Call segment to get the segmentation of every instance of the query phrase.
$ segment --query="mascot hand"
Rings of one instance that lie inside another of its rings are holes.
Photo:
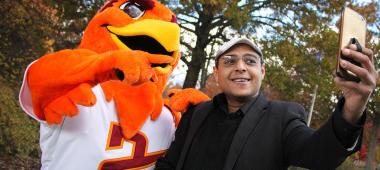
[[[165,103],[170,109],[172,113],[176,120],[176,126],[179,122],[179,120],[181,116],[180,112],[185,112],[190,105],[195,105],[202,102],[210,100],[210,99],[207,95],[200,91],[192,88],[188,88],[186,89],[170,89],[168,93],[169,99],[166,100]]]
[[[162,95],[159,91],[154,83],[149,81],[141,84],[135,85],[129,85],[119,81],[111,80],[113,81],[108,81],[101,84],[103,90],[107,101],[114,100],[117,110],[119,121],[122,129],[122,133],[126,139],[129,139],[135,135],[141,128],[144,123],[149,116],[152,120],[156,120],[160,114],[163,106],[163,102]]]
[[[29,67],[27,80],[32,98],[33,108],[35,113],[41,120],[45,120],[50,124],[58,124],[62,122],[63,116],[74,116],[78,114],[77,104],[87,106],[91,106],[96,103],[96,98],[91,89],[94,86],[100,83],[111,80],[120,80],[124,83],[132,85],[139,84],[150,80],[154,74],[149,63],[155,56],[145,52],[139,51],[118,50],[100,54],[87,50],[79,49],[77,50],[65,50],[47,55],[38,60]]]
[[[118,51],[114,51],[103,54],[105,55],[99,61],[97,65],[96,76],[95,74],[96,82],[99,83],[104,82],[115,78],[115,75],[121,81],[130,85],[134,85],[143,83],[149,81],[152,77],[153,71],[150,65],[150,59],[155,57],[158,55],[153,55],[146,52],[141,51],[119,50]]]
[[[91,86],[90,85],[86,83],[82,83],[73,89],[69,91],[65,94],[55,99],[51,102],[45,107],[43,108],[44,110],[44,116],[48,124],[58,124],[62,122],[63,116],[69,116],[71,117],[77,115],[78,111],[76,104],[87,106],[91,106],[91,105],[95,104],[96,100],[95,96],[91,90]]]

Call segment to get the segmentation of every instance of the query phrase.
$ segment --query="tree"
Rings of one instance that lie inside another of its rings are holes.
[[[38,0],[19,0],[17,1],[8,1],[0,6],[0,16],[1,20],[0,25],[0,36],[2,40],[0,43],[0,149],[1,159],[10,160],[23,160],[19,162],[22,162],[26,159],[35,158],[39,158],[38,131],[38,123],[25,115],[19,106],[17,96],[20,84],[21,84],[24,71],[28,63],[34,60],[39,56],[45,53],[51,49],[52,40],[49,36],[54,34],[55,23],[58,22],[57,10],[53,7],[42,1]],[[37,166],[39,161],[33,161],[36,159],[31,159],[25,167],[31,168]],[[11,167],[14,161],[8,162],[7,160],[6,165],[7,169]],[[3,160],[0,160],[0,170],[2,166]]]
[[[172,5],[173,9],[177,13],[180,25],[184,32],[182,35],[193,35],[194,39],[182,36],[181,43],[189,51],[184,53],[182,60],[188,65],[188,73],[185,80],[184,87],[194,87],[198,79],[200,71],[205,65],[207,58],[207,53],[206,49],[213,43],[230,38],[229,30],[235,30],[240,33],[245,34],[255,33],[263,28],[271,29],[272,34],[283,37],[294,37],[293,35],[308,31],[313,30],[318,23],[328,23],[330,16],[337,13],[344,3],[344,0],[328,1],[321,2],[310,0],[303,1],[291,0],[271,1],[267,0],[261,1],[211,0],[202,0],[198,1],[192,0],[181,0],[179,5]]]
[[[55,51],[57,50],[71,48],[76,48],[80,42],[82,34],[89,21],[93,16],[102,6],[106,0],[45,0],[49,5],[54,7],[58,11],[59,15],[59,19],[55,28],[55,34],[50,34],[51,38],[54,38],[55,42],[53,46]]]
[[[49,40],[49,35],[53,35],[54,22],[57,21],[56,13],[57,11],[53,8],[40,1],[36,0],[26,1],[28,0],[20,0],[18,1],[11,1],[4,3],[0,6],[0,18],[2,19],[0,23],[0,36],[2,40],[0,43],[0,74],[11,86],[16,85],[17,88],[21,82],[21,78],[23,75],[23,71],[28,63],[34,60],[35,57],[43,54],[48,50]]]
[[[98,1],[86,0],[77,1],[77,0],[56,1],[50,0],[17,0],[4,3],[0,6],[0,17],[2,18],[0,34],[2,40],[0,43],[0,75],[14,87],[18,87],[22,81],[23,74],[24,70],[29,63],[46,53],[66,48],[75,48],[79,43],[81,38],[81,34],[89,20],[100,7],[105,0]]]
[[[25,158],[26,157],[39,157],[38,132],[38,124],[35,120],[30,119],[22,112],[14,95],[13,89],[3,83],[5,81],[0,81],[0,140],[0,155],[6,155]]]

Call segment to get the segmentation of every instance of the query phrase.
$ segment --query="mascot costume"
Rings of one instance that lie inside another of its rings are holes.
[[[45,55],[28,66],[20,93],[20,103],[25,112],[40,122],[40,144],[42,152],[41,160],[43,169],[153,169],[157,158],[163,155],[170,145],[174,136],[175,127],[180,118],[180,112],[186,110],[189,104],[195,104],[209,99],[206,95],[194,89],[174,90],[170,99],[164,100],[162,94],[169,76],[178,62],[180,56],[179,47],[179,38],[180,30],[174,14],[167,8],[155,0],[110,0],[98,12],[89,23],[84,33],[81,43],[77,49],[60,51]]]

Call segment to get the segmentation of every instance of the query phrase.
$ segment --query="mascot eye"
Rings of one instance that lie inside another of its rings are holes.
[[[145,10],[143,9],[142,8],[139,4],[135,3],[125,2],[127,3],[122,4],[120,7],[120,9],[124,11],[126,13],[131,17],[134,19],[138,19],[139,18],[144,14]]]

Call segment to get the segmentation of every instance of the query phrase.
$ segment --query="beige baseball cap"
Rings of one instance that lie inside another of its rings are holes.
[[[219,58],[220,57],[231,48],[235,45],[238,44],[245,44],[249,46],[254,49],[256,53],[260,56],[261,60],[261,63],[263,63],[263,56],[262,52],[255,43],[250,40],[246,38],[234,38],[227,42],[222,45],[218,50],[215,56],[215,57],[216,64]]]

